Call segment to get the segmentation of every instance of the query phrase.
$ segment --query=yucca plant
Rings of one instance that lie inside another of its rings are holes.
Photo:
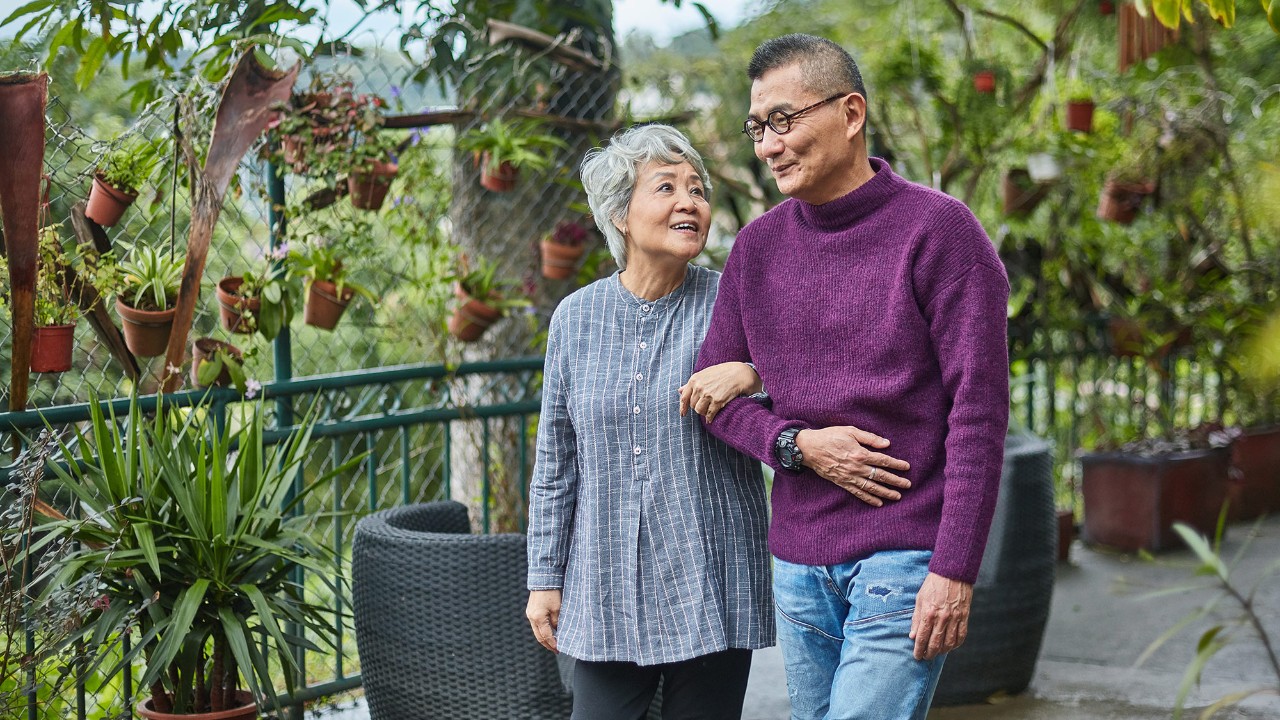
[[[214,712],[246,704],[247,697],[237,692],[242,679],[258,704],[278,707],[277,679],[292,693],[296,648],[319,650],[305,635],[335,647],[332,610],[307,600],[292,571],[303,566],[324,580],[335,594],[343,594],[337,557],[307,532],[313,517],[293,513],[314,488],[351,469],[360,457],[329,471],[292,496],[312,449],[310,417],[280,445],[266,444],[261,404],[236,430],[218,430],[205,408],[157,407],[153,419],[144,415],[135,397],[123,423],[93,402],[88,437],[77,430],[75,447],[59,443],[65,466],[51,465],[59,484],[76,497],[78,517],[44,517],[31,553],[49,543],[75,541],[77,549],[35,581],[44,599],[62,588],[87,584],[98,598],[81,629],[92,657],[89,674],[109,665],[106,677],[142,658],[145,666],[140,685],[149,688],[151,710],[176,714]],[[305,632],[286,631],[287,623],[297,623]],[[273,658],[285,672],[272,672]]]

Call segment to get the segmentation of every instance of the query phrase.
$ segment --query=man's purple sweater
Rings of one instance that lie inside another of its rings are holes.
[[[1006,337],[1007,278],[1002,264],[979,222],[960,201],[897,176],[883,160],[871,158],[875,177],[846,196],[819,206],[789,198],[742,230],[726,263],[709,331],[698,356],[697,369],[728,361],[753,361],[772,400],[772,408],[742,397],[728,404],[709,427],[714,436],[775,468],[769,547],[775,556],[791,562],[820,565],[850,562],[885,549],[933,549],[932,572],[969,583],[976,580],[995,504],[1008,419],[1008,367]],[[912,464],[903,475],[913,482],[900,499],[875,509],[809,470],[793,473],[780,467],[774,455],[775,440],[786,427],[817,428],[851,424],[891,440],[884,452]]]

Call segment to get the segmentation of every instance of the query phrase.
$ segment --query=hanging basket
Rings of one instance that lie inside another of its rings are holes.
[[[70,369],[74,339],[75,324],[65,324],[39,327],[34,327],[30,368],[32,372],[50,373],[63,372]]]
[[[480,182],[483,187],[494,192],[509,192],[515,188],[519,173],[518,169],[508,162],[501,163],[496,171],[490,172],[489,153],[483,153],[480,160],[481,172]]]
[[[370,171],[352,171],[347,178],[349,194],[353,206],[358,209],[371,210],[379,210],[383,205],[391,184],[398,171],[398,164],[387,162],[374,164]]]
[[[103,227],[110,227],[117,224],[125,211],[137,199],[137,194],[124,191],[114,187],[107,183],[100,173],[95,175],[85,212],[86,217]]]
[[[1154,183],[1148,181],[1140,182],[1122,182],[1109,177],[1104,183],[1096,212],[1097,218],[1124,225],[1131,224],[1136,218],[1138,210],[1145,198],[1154,193],[1155,189]]]
[[[972,78],[974,88],[978,93],[987,94],[993,94],[996,89],[996,77],[994,72],[989,70],[975,72]]]
[[[463,290],[460,284],[455,284],[455,294],[461,302],[455,310],[448,323],[449,332],[460,340],[467,342],[473,342],[479,339],[488,328],[502,318],[503,314],[502,310],[479,300],[474,299]]]
[[[333,330],[343,315],[355,293],[354,288],[344,287],[341,296],[338,295],[336,283],[316,279],[311,283],[304,309],[304,323],[325,330]]]
[[[244,282],[242,277],[235,276],[224,278],[218,282],[216,289],[216,295],[219,306],[222,327],[230,332],[242,334],[251,334],[254,330],[254,325],[251,318],[257,313],[260,307],[260,299],[256,297],[242,297],[237,292]]]
[[[144,357],[152,357],[165,354],[175,314],[177,308],[171,308],[155,311],[143,310],[132,307],[117,298],[116,305],[117,312],[123,322],[123,332],[126,345],[135,356]]]
[[[225,350],[237,360],[242,360],[243,354],[239,348],[227,342],[207,337],[194,339],[191,347],[192,359],[190,378],[192,385],[199,388],[208,387],[199,381],[199,369],[202,362],[212,359],[219,349]],[[212,385],[223,387],[232,385],[232,379],[229,371],[225,366],[214,380]]]
[[[570,278],[576,273],[578,265],[585,252],[585,245],[570,246],[544,239],[540,242],[542,263],[541,267],[543,276],[549,279],[561,280]]]
[[[1096,105],[1092,100],[1081,99],[1069,101],[1066,105],[1066,125],[1069,130],[1086,133],[1092,132],[1093,126],[1093,117]]]

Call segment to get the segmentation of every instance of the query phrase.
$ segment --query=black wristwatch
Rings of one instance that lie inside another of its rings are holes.
[[[802,468],[803,454],[794,440],[802,428],[790,428],[781,432],[775,443],[775,455],[782,467],[788,470],[797,471]]]

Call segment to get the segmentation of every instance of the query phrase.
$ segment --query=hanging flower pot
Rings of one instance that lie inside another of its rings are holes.
[[[177,308],[169,308],[157,311],[143,310],[132,307],[117,298],[116,305],[117,312],[123,322],[123,332],[126,345],[135,356],[148,357],[163,355],[166,351],[172,324]]]
[[[549,279],[563,280],[571,277],[576,273],[578,264],[585,252],[585,246],[581,245],[575,246],[564,245],[548,239],[543,239],[541,243],[542,271],[543,276]]]
[[[355,294],[355,289],[349,286],[344,287],[340,297],[338,293],[336,283],[322,280],[316,280],[311,283],[304,309],[304,322],[309,325],[326,330],[334,329]]]
[[[30,367],[31,371],[44,373],[63,372],[70,369],[74,337],[75,324],[66,324],[38,327],[34,327]]]
[[[218,350],[223,350],[230,354],[235,360],[239,361],[243,359],[242,351],[232,344],[208,337],[194,339],[191,347],[192,359],[190,378],[193,386],[201,388],[209,386],[199,381],[199,371],[202,362],[214,359]],[[233,383],[229,368],[223,367],[211,384],[215,386],[229,386]]]
[[[398,172],[397,164],[389,162],[374,163],[369,170],[351,171],[347,179],[349,192],[353,206],[359,209],[372,210],[379,210],[382,206],[392,181]]]
[[[975,90],[980,93],[987,94],[991,94],[995,92],[996,86],[996,81],[995,72],[988,70],[975,72],[972,79]]]
[[[1101,193],[1096,213],[1097,218],[1125,225],[1131,224],[1136,218],[1137,211],[1144,199],[1156,190],[1153,182],[1121,182],[1108,176]]]
[[[93,183],[85,213],[86,217],[103,227],[110,227],[118,223],[126,209],[136,200],[137,194],[116,188],[105,181],[100,174],[96,174]]]
[[[1100,0],[1098,4],[1098,10],[1100,15],[1107,16],[1113,15],[1115,12],[1115,6],[1112,0]]]
[[[1025,217],[1031,213],[1047,194],[1049,186],[1045,185],[1038,185],[1032,181],[1029,171],[1024,168],[1011,168],[1005,172],[1002,178],[1003,198],[1003,208],[1006,215],[1014,217]]]
[[[464,342],[473,342],[479,339],[490,326],[502,318],[503,314],[502,310],[491,306],[484,302],[473,298],[462,288],[461,284],[455,284],[455,295],[460,299],[461,303],[455,310],[449,321],[448,328],[450,333]]]
[[[1087,133],[1092,132],[1092,127],[1095,104],[1091,99],[1077,99],[1068,101],[1066,105],[1066,125],[1069,130]]]
[[[489,153],[483,153],[480,160],[481,168],[481,185],[488,190],[495,192],[509,192],[515,188],[519,172],[510,162],[502,162],[496,170],[490,170]]]
[[[237,293],[244,281],[242,277],[234,276],[224,278],[218,282],[216,289],[216,295],[220,311],[220,316],[223,328],[233,333],[250,334],[254,331],[253,321],[249,318],[259,311],[260,305],[260,299],[255,297],[242,297]]]

